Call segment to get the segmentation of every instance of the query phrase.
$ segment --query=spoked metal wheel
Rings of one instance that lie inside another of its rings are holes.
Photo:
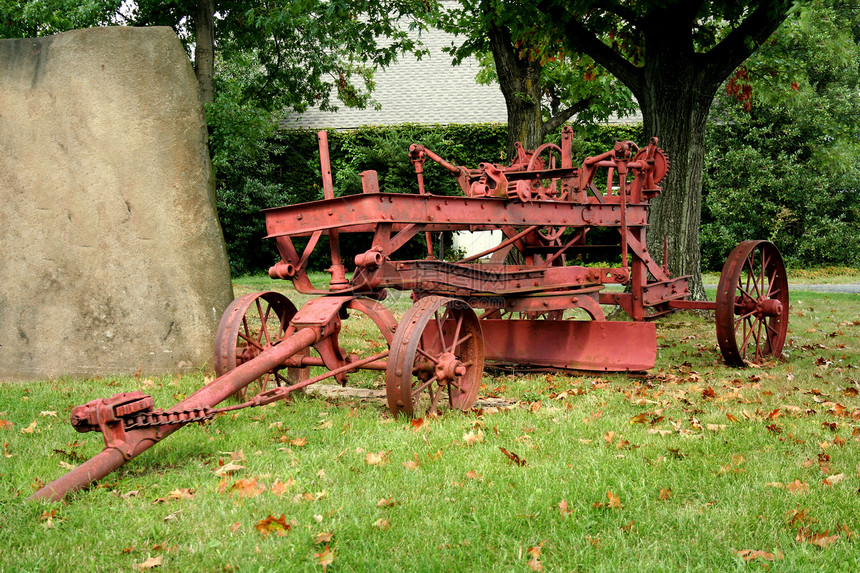
[[[261,292],[248,294],[233,301],[224,312],[216,332],[214,353],[216,374],[220,376],[257,356],[264,350],[277,343],[284,338],[291,319],[297,312],[296,307],[282,294],[275,292]],[[251,387],[254,395],[275,386],[289,385],[307,378],[309,374],[309,368],[290,368],[278,367],[266,373],[256,381],[252,382],[235,395],[244,401],[248,393],[247,389]]]
[[[481,381],[484,364],[484,350],[480,323],[474,311],[464,301],[436,296],[429,296],[418,301],[404,316],[393,337],[386,374],[386,387],[389,408],[394,415],[402,414],[415,417],[428,413],[437,413],[441,407],[466,411],[474,404]]]
[[[785,341],[788,323],[789,297],[786,271],[779,251],[772,243],[765,241],[747,241],[738,245],[729,256],[723,268],[716,297],[716,326],[719,345],[726,363],[735,366],[743,366],[748,362],[758,363],[769,357],[779,357]]]

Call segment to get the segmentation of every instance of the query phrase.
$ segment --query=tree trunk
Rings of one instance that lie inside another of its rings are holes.
[[[668,238],[668,268],[675,276],[691,275],[690,289],[694,299],[705,299],[701,276],[701,261],[699,243],[703,170],[705,153],[704,140],[708,110],[715,92],[694,79],[692,74],[679,74],[646,84],[638,99],[642,110],[645,135],[658,137],[670,160],[669,173],[662,183],[663,193],[653,201],[649,212],[648,249],[657,261],[663,262],[664,238]]]
[[[195,56],[194,67],[200,90],[201,100],[204,105],[211,103],[214,99],[214,0],[197,0],[197,9],[194,19],[195,45]]]
[[[519,51],[514,46],[510,31],[506,28],[493,23],[489,25],[488,33],[500,87],[505,98],[508,124],[507,149],[507,158],[509,162],[516,156],[515,143],[520,141],[525,149],[534,149],[543,143],[543,123],[540,104],[541,92],[540,78],[541,66],[539,62],[520,57]]]

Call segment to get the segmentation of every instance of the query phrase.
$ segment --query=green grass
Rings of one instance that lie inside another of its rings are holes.
[[[464,414],[450,413],[416,427],[405,419],[391,419],[383,402],[298,395],[292,401],[220,416],[210,423],[185,428],[87,490],[70,495],[67,503],[26,503],[23,498],[102,448],[100,435],[76,433],[67,422],[72,407],[98,397],[138,389],[153,395],[158,406],[166,407],[204,383],[203,375],[151,378],[64,379],[0,384],[0,506],[0,571],[128,571],[156,557],[165,571],[319,571],[325,544],[314,541],[319,533],[330,533],[331,571],[529,571],[539,566],[545,571],[722,571],[737,570],[860,571],[860,557],[853,532],[860,530],[860,362],[860,296],[800,292],[793,293],[786,361],[760,369],[730,369],[720,362],[711,318],[683,312],[658,322],[658,365],[645,376],[575,374],[485,375],[478,410]],[[344,345],[361,346],[373,333],[353,316],[344,323]],[[256,277],[237,280],[235,294],[274,288],[287,292],[282,283]],[[265,536],[255,527],[269,516],[284,516],[290,532]],[[384,376],[379,372],[351,376],[351,385],[381,389]],[[244,468],[223,479],[213,472],[233,459]],[[480,401],[493,394],[513,406],[499,409]],[[737,551],[754,550],[769,553],[746,562]],[[500,447],[526,461],[522,466],[512,463]],[[368,464],[368,454],[382,455],[382,464]],[[408,300],[397,299],[397,313],[408,308]],[[796,482],[806,485],[795,492],[782,486]],[[842,474],[843,478],[828,486],[823,479]],[[191,499],[169,498],[189,491]]]

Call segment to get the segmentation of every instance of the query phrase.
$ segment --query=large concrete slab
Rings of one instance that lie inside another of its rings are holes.
[[[193,69],[172,29],[112,27],[73,31],[49,37],[0,41],[0,342],[0,379],[27,379],[71,375],[174,372],[210,364],[215,326],[232,293],[225,247],[216,214],[205,123]]]

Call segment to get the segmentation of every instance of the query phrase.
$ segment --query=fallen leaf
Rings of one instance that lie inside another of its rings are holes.
[[[466,473],[466,477],[470,479],[478,480],[482,480],[483,478],[482,474],[477,473],[477,472],[473,470]]]
[[[321,532],[315,536],[314,541],[317,544],[330,543],[333,537],[333,532]]]
[[[215,469],[214,472],[215,474],[221,477],[234,473],[244,468],[246,466],[239,465],[231,461]]]
[[[379,518],[373,523],[372,527],[384,531],[390,529],[391,525],[389,520],[384,518]]]
[[[779,551],[775,556],[774,554],[758,550],[753,550],[745,549],[747,550],[734,551],[737,555],[741,557],[746,561],[750,561],[754,559],[763,559],[767,561],[773,561],[776,559],[784,559],[784,555]]]
[[[526,461],[518,456],[517,454],[509,451],[502,447],[499,447],[500,451],[512,461],[516,465],[521,467],[526,465]]]
[[[649,417],[647,413],[641,413],[634,416],[629,419],[630,424],[644,424],[649,422]]]
[[[20,431],[23,435],[23,433],[31,434],[33,433],[37,425],[37,421],[33,419],[33,421],[28,427],[20,429]]]
[[[189,500],[194,498],[194,490],[190,488],[183,488],[179,489],[174,489],[168,493],[168,499],[185,500]]]
[[[55,411],[41,411],[39,415],[43,417],[57,417],[57,412]]]
[[[286,536],[292,528],[292,525],[286,522],[285,515],[282,514],[279,518],[275,518],[271,513],[268,517],[260,521],[254,527],[259,531],[263,537],[273,534],[280,536]]]
[[[74,465],[64,461],[60,461],[58,465],[62,468],[67,470],[71,470],[78,467]]]
[[[377,502],[376,506],[377,508],[390,507],[394,506],[399,503],[392,498],[385,499],[387,498],[382,498]]]
[[[265,485],[259,484],[257,478],[251,478],[249,479],[242,479],[238,480],[231,485],[228,490],[231,493],[235,493],[241,497],[255,497],[259,495],[265,490]]]
[[[592,506],[596,508],[607,509],[619,509],[623,508],[619,498],[612,493],[611,491],[607,491],[607,497],[609,501],[606,503],[595,502]]]
[[[4,429],[11,428],[13,427],[13,423],[9,421],[4,419],[0,419],[0,429]]]
[[[791,493],[797,494],[798,493],[803,493],[809,490],[809,487],[807,483],[803,483],[798,479],[794,480],[796,481],[785,484],[785,489]]]
[[[235,522],[229,526],[231,533],[236,533],[241,527],[241,523],[239,522]]]
[[[326,545],[323,551],[319,553],[315,553],[314,556],[318,561],[317,562],[322,568],[324,573],[326,572],[328,566],[332,564],[335,557],[335,553],[331,552],[328,545]]]
[[[294,484],[294,480],[291,476],[286,482],[280,480],[276,480],[272,485],[270,489],[270,492],[277,496],[281,496],[288,488]]]
[[[135,569],[142,570],[148,570],[162,565],[163,560],[162,556],[157,556],[155,557],[151,557],[147,559],[143,562],[134,566]]]
[[[568,518],[566,517],[571,514],[575,511],[570,509],[569,510],[569,505],[566,500],[562,499],[557,505],[558,505],[560,515],[564,518]]]
[[[843,472],[838,474],[832,475],[824,479],[822,482],[824,486],[830,486],[838,483],[844,480],[846,476]]]
[[[367,464],[372,465],[381,465],[388,462],[388,452],[381,451],[377,453],[370,452],[366,455],[365,460]]]
[[[661,488],[660,492],[659,493],[659,499],[662,501],[667,501],[672,497],[673,493],[671,489],[667,488]]]
[[[812,533],[811,528],[805,527],[798,530],[795,541],[800,542],[806,542],[819,547],[825,548],[839,539],[839,534],[829,535],[829,530],[822,533]]]
[[[427,427],[426,426],[424,418],[416,418],[410,420],[410,424],[413,431],[417,431],[423,427]]]
[[[469,432],[463,436],[463,440],[467,445],[471,446],[483,441],[484,437],[483,432],[479,430],[476,434],[473,430]]]
[[[296,447],[301,447],[305,446],[308,442],[308,438],[306,437],[302,437],[294,439],[289,443],[292,445]]]

